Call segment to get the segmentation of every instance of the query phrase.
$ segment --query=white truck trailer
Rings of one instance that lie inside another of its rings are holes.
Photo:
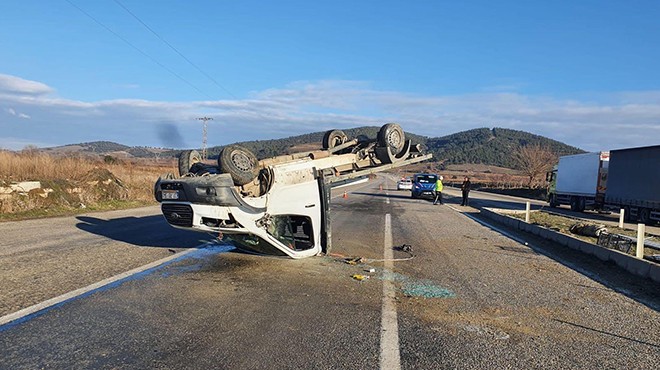
[[[551,207],[556,207],[563,204],[570,205],[572,210],[581,212],[587,209],[599,210],[602,206],[607,186],[607,178],[609,159],[609,152],[594,152],[560,157],[559,162],[555,169],[548,173],[549,188],[548,193],[548,200]]]

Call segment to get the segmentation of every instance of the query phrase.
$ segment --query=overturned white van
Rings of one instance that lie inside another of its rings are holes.
[[[340,130],[332,130],[325,133],[321,150],[293,154],[258,160],[248,149],[235,145],[226,146],[219,155],[217,167],[202,163],[198,152],[189,150],[182,152],[179,158],[180,177],[176,178],[172,175],[163,176],[155,183],[155,197],[161,204],[162,213],[169,224],[179,228],[213,233],[233,243],[237,248],[255,253],[302,258],[328,252],[331,247],[329,206],[331,187],[373,173],[429,159],[432,154],[424,154],[425,149],[422,144],[413,145],[398,124],[389,123],[381,127],[376,138],[359,137],[351,140]]]

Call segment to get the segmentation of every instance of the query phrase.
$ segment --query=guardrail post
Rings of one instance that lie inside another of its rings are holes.
[[[644,253],[644,240],[645,228],[645,224],[639,222],[638,227],[637,236],[636,257],[642,259],[643,259]]]
[[[621,208],[620,210],[619,223],[619,228],[624,229],[624,221],[625,209]]]
[[[530,213],[531,205],[529,201],[527,201],[526,204],[525,221],[527,223],[531,222],[530,221]]]

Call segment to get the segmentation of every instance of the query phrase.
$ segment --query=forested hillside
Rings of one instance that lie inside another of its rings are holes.
[[[522,131],[500,128],[481,128],[461,132],[438,138],[430,138],[426,143],[429,149],[434,155],[434,160],[442,161],[446,164],[459,164],[470,163],[494,165],[509,168],[515,168],[516,164],[513,154],[519,147],[529,145],[539,145],[547,148],[558,156],[582,153],[581,149],[541,136]]]
[[[429,152],[433,153],[433,161],[448,164],[481,164],[512,168],[516,168],[516,163],[513,155],[519,147],[529,145],[538,145],[548,148],[559,156],[584,152],[582,150],[548,138],[522,131],[500,128],[478,128],[441,137],[430,138],[406,132],[406,138],[412,139],[414,143],[421,143],[427,146]],[[255,153],[259,159],[290,153],[307,144],[308,150],[320,149],[324,132],[314,132],[312,133],[279,139],[248,141],[239,143]],[[131,147],[110,142],[93,142],[61,147],[86,153],[101,154],[107,154],[119,151],[125,152],[134,157],[176,157],[182,150],[168,150],[140,147]],[[350,139],[361,135],[375,139],[380,127],[368,126],[343,130]],[[217,158],[223,146],[208,147],[208,158]],[[49,151],[56,148],[44,149]]]

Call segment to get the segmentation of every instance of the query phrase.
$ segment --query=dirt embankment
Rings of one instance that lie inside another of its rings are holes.
[[[105,157],[94,158],[69,156],[61,157],[30,151],[18,152],[0,151],[0,221],[67,215],[91,211],[117,209],[153,204],[153,186],[159,175],[176,170],[174,161],[136,160],[128,161]]]

